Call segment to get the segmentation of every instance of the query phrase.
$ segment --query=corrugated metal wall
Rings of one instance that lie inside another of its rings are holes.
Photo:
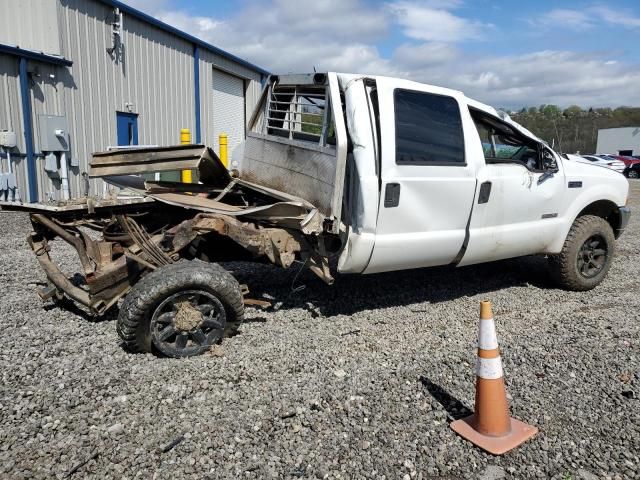
[[[16,132],[18,145],[16,149],[12,149],[12,158],[19,190],[22,198],[27,199],[27,163],[24,157],[26,153],[19,75],[19,58],[14,56],[0,56],[0,96],[3,100],[0,105],[0,129],[12,130]],[[34,146],[34,152],[40,153],[39,136],[39,115],[64,115],[66,110],[64,99],[68,86],[63,81],[66,73],[65,68],[30,60],[27,64],[27,69],[29,73],[29,90],[32,109],[32,122]],[[38,172],[38,200],[59,199],[60,180],[53,180],[47,176],[43,170],[43,159],[37,154],[36,161]],[[7,171],[6,159],[3,163],[3,171]]]
[[[246,111],[245,118],[248,123],[258,102],[263,88],[261,84],[260,79],[247,82],[246,89]]]
[[[179,143],[180,128],[195,129],[193,48],[190,43],[129,16],[124,16],[121,56],[113,58],[107,51],[113,44],[112,27],[113,9],[99,2],[82,0],[62,0],[60,13],[63,54],[74,62],[70,72],[76,88],[66,89],[65,98],[75,154],[80,161],[80,174],[88,169],[91,153],[117,144],[116,123],[116,111],[130,111],[138,114],[138,132],[140,144],[170,145]],[[77,174],[71,183],[73,195],[83,194],[83,178]],[[101,193],[100,181],[91,180],[90,194]]]
[[[56,55],[60,53],[60,44],[58,26],[56,19],[57,0],[0,0],[0,43],[16,46],[17,45],[24,49],[34,50]]]
[[[138,113],[139,144],[178,145],[180,128],[189,128],[195,135],[194,63],[192,43],[162,29],[124,14],[120,56],[107,52],[114,45],[112,22],[115,18],[113,8],[97,0],[53,0],[57,8],[56,16],[44,7],[40,13],[28,9],[29,24],[36,23],[46,15],[51,23],[57,23],[59,54],[73,62],[71,67],[55,66],[29,61],[30,80],[35,152],[40,153],[38,115],[66,115],[69,125],[71,156],[78,161],[79,167],[71,169],[69,181],[72,197],[84,196],[87,182],[82,174],[88,171],[92,152],[103,150],[117,143],[116,111]],[[213,100],[212,75],[214,66],[245,79],[248,118],[260,92],[260,73],[200,47],[200,89],[202,141],[210,145],[214,144],[213,121],[214,109],[219,116],[225,112],[216,110]],[[18,57],[0,55],[0,121],[10,125],[18,134],[21,155],[25,153],[18,75]],[[38,175],[38,199],[42,201],[61,198],[59,181],[50,179],[44,170],[44,162],[39,155],[36,160]],[[19,161],[17,173],[23,197],[26,198],[26,161]],[[103,195],[103,185],[100,180],[91,180],[89,186],[90,195]],[[52,0],[33,0],[48,5]],[[8,128],[0,122],[0,128]]]
[[[39,136],[40,128],[40,115],[65,115],[66,109],[64,103],[65,96],[71,86],[63,83],[61,78],[66,69],[52,65],[30,62],[28,70],[32,72],[30,86],[34,143],[34,152],[42,152]],[[56,200],[61,198],[60,190],[61,186],[59,178],[52,180],[44,171],[44,161],[41,157],[36,162],[38,174],[38,197],[40,201],[49,200]],[[79,172],[69,168],[69,173],[74,177],[78,176]],[[26,161],[22,176],[26,178]],[[77,195],[78,190],[73,190],[73,194]]]
[[[18,138],[18,144],[20,151],[24,150],[23,124],[19,83],[19,72],[18,59],[13,56],[0,54],[0,130],[7,130],[16,131]]]
[[[26,179],[25,175],[21,173],[26,163],[24,158],[17,157],[18,152],[24,152],[24,144],[23,125],[20,90],[19,83],[19,71],[18,60],[16,57],[0,54],[0,130],[7,130],[16,132],[18,145],[17,149],[12,149],[12,163],[16,171],[16,179],[18,183],[18,189],[23,199],[26,194]],[[0,172],[5,173],[9,171],[7,160],[5,157],[0,160]]]

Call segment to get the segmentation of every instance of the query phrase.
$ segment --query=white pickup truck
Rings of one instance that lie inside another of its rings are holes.
[[[155,351],[171,357],[200,354],[242,322],[245,290],[215,262],[242,259],[271,262],[286,269],[296,262],[308,267],[329,284],[333,283],[331,258],[337,258],[337,271],[344,274],[371,273],[444,265],[461,266],[533,254],[548,255],[551,275],[560,287],[585,291],[598,285],[608,273],[614,255],[616,238],[624,231],[629,219],[627,180],[616,172],[566,160],[537,137],[505,115],[454,90],[394,78],[332,73],[270,77],[248,125],[246,140],[235,152],[228,172],[209,148],[196,146],[106,152],[94,155],[91,175],[105,177],[112,184],[134,190],[145,197],[145,202],[126,205],[95,204],[79,213],[76,207],[43,210],[30,205],[35,232],[28,238],[51,284],[40,292],[43,298],[69,296],[99,315],[123,298],[118,321],[118,332],[131,351]],[[78,249],[87,285],[72,285],[49,257],[49,240],[58,236]],[[116,175],[147,173],[178,168],[198,168],[200,184],[145,181],[141,177]],[[102,230],[102,240],[93,240],[79,230],[84,227]]]

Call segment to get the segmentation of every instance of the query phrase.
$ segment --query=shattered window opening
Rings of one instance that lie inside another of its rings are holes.
[[[533,171],[542,171],[540,156],[537,143],[520,134],[514,129],[487,115],[473,109],[469,109],[479,135],[482,145],[484,157],[487,164],[506,163],[515,163],[520,164]]]
[[[330,113],[328,106],[326,86],[309,85],[281,86],[275,83],[271,88],[267,106],[267,120],[266,125],[268,134],[299,140],[310,141],[324,145],[327,134],[327,117]]]

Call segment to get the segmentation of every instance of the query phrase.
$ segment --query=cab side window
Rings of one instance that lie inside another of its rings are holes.
[[[465,165],[464,139],[459,104],[453,97],[432,94],[411,90],[397,89],[394,93],[395,125],[396,135],[396,163],[406,165]]]
[[[509,125],[484,113],[471,109],[470,113],[473,119],[480,138],[486,163],[513,163],[520,164],[533,171],[539,171],[544,170],[537,143],[521,134]]]

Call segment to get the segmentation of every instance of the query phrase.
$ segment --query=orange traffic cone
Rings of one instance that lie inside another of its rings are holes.
[[[538,432],[537,428],[510,417],[509,414],[501,360],[490,302],[482,300],[480,311],[480,319],[477,362],[476,369],[476,386],[475,409],[474,414],[451,423],[451,428],[459,435],[488,452],[496,455],[500,455],[520,445],[532,437]]]

